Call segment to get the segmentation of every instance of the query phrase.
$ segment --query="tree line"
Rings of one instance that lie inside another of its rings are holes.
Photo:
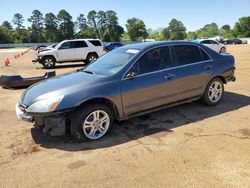
[[[34,10],[31,15],[27,20],[31,25],[25,29],[24,24],[24,17],[19,13],[14,14],[13,19],[11,21],[4,21],[0,26],[0,43],[19,43],[42,42],[47,42],[52,43],[61,41],[65,39],[82,38],[98,38],[104,41],[110,41],[108,42],[125,40],[140,41],[148,38],[158,40],[182,40],[186,39],[190,40],[198,38],[209,38],[217,35],[224,36],[228,38],[233,37],[250,37],[250,17],[242,17],[236,22],[234,28],[232,28],[228,25],[223,25],[220,29],[216,23],[207,24],[199,30],[192,32],[187,32],[186,28],[182,22],[176,19],[172,19],[169,23],[167,27],[155,30],[151,29],[147,29],[143,20],[134,17],[127,20],[126,25],[126,33],[123,27],[119,25],[117,13],[113,10],[103,11],[97,11],[93,10],[89,11],[87,15],[80,14],[74,22],[73,19],[69,12],[63,9],[56,15],[51,12],[47,13],[44,15],[38,10]]]

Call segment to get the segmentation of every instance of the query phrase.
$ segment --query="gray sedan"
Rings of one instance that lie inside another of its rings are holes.
[[[222,100],[224,91],[224,83],[235,80],[234,73],[234,58],[232,55],[220,54],[200,44],[189,42],[148,42],[138,44],[128,45],[114,50],[101,57],[86,67],[73,72],[55,77],[38,83],[28,88],[23,94],[16,107],[17,116],[21,119],[26,121],[33,122],[38,126],[43,127],[44,132],[49,131],[51,135],[61,135],[65,133],[66,128],[69,128],[73,137],[79,141],[100,139],[111,129],[114,119],[122,120],[171,106],[200,99],[204,104],[209,106],[216,105]]]

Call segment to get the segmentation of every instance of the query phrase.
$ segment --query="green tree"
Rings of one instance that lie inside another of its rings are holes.
[[[224,25],[220,28],[225,30],[227,31],[230,31],[231,29],[230,25]]]
[[[50,13],[45,14],[44,23],[45,27],[44,29],[45,33],[45,37],[48,42],[56,42],[58,38],[58,32],[57,28],[58,28],[57,18],[54,14],[50,12]]]
[[[2,24],[2,26],[7,28],[9,31],[13,30],[13,28],[10,22],[6,21],[5,20]]]
[[[168,28],[164,28],[162,31],[162,35],[164,40],[168,40],[172,37],[171,36],[170,32]]]
[[[206,24],[204,27],[197,31],[197,34],[199,38],[207,38],[212,37],[218,35],[218,30],[219,32],[218,25],[216,23],[212,23],[210,24]]]
[[[74,36],[74,24],[72,20],[72,16],[65,10],[64,9],[60,10],[57,16],[58,21],[59,25],[59,30],[58,28],[59,34],[59,40],[70,39],[72,39]]]
[[[12,37],[12,33],[10,29],[4,25],[2,24],[0,27],[0,43],[12,43],[13,41]]]
[[[93,33],[95,33],[95,37],[99,38],[100,40],[101,38],[98,27],[97,26],[97,21],[98,17],[97,19],[97,14],[95,10],[91,10],[88,14],[87,16],[88,20],[88,23]]]
[[[176,20],[178,19],[173,19],[169,22],[169,26],[166,28],[170,33],[170,39],[173,40],[184,40],[186,37],[186,29],[184,25],[181,21]]]
[[[32,42],[42,42],[43,40],[43,15],[39,10],[35,10],[32,12],[32,16],[29,18],[28,19],[29,22],[31,22],[31,26],[30,31],[31,31],[30,40]]]
[[[146,39],[148,35],[146,28],[146,27],[143,21],[137,18],[132,18],[127,20],[126,27],[128,32],[127,32],[129,36],[132,41],[137,41],[142,39]]]
[[[24,19],[22,15],[18,13],[14,14],[12,21],[15,26],[16,24],[16,27],[18,30],[23,28],[23,23]]]
[[[77,33],[77,37],[78,36],[82,38],[94,38],[95,36],[95,35],[92,31],[90,27],[88,25],[87,20],[84,15],[85,14],[80,14],[78,18],[77,16],[77,27],[79,28],[76,28],[80,31]]]
[[[124,29],[120,26],[118,22],[118,18],[116,12],[115,12],[111,10],[105,12],[106,18],[106,27],[105,32],[103,38],[104,41],[112,41],[110,42],[120,41],[121,37],[124,32]]]
[[[192,40],[197,39],[197,32],[188,32],[187,35],[187,40],[191,41]]]
[[[241,17],[235,25],[233,31],[234,29],[235,35],[237,35],[239,37],[250,37],[250,16],[246,17]]]

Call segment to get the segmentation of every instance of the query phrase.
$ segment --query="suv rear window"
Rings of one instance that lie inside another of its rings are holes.
[[[98,40],[89,40],[89,42],[95,46],[102,46],[102,43]]]
[[[203,56],[202,58],[200,50],[198,46],[190,45],[178,45],[174,46],[174,47],[176,54],[176,56],[180,65],[184,65],[193,63],[201,61],[203,61]]]

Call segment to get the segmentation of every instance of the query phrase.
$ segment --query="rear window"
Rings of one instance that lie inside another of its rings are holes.
[[[98,40],[89,40],[90,43],[95,46],[102,46],[102,43]]]
[[[203,58],[201,54],[200,50],[198,46],[190,45],[178,45],[174,46],[176,56],[180,65],[184,65],[193,63],[201,61],[203,61]]]

